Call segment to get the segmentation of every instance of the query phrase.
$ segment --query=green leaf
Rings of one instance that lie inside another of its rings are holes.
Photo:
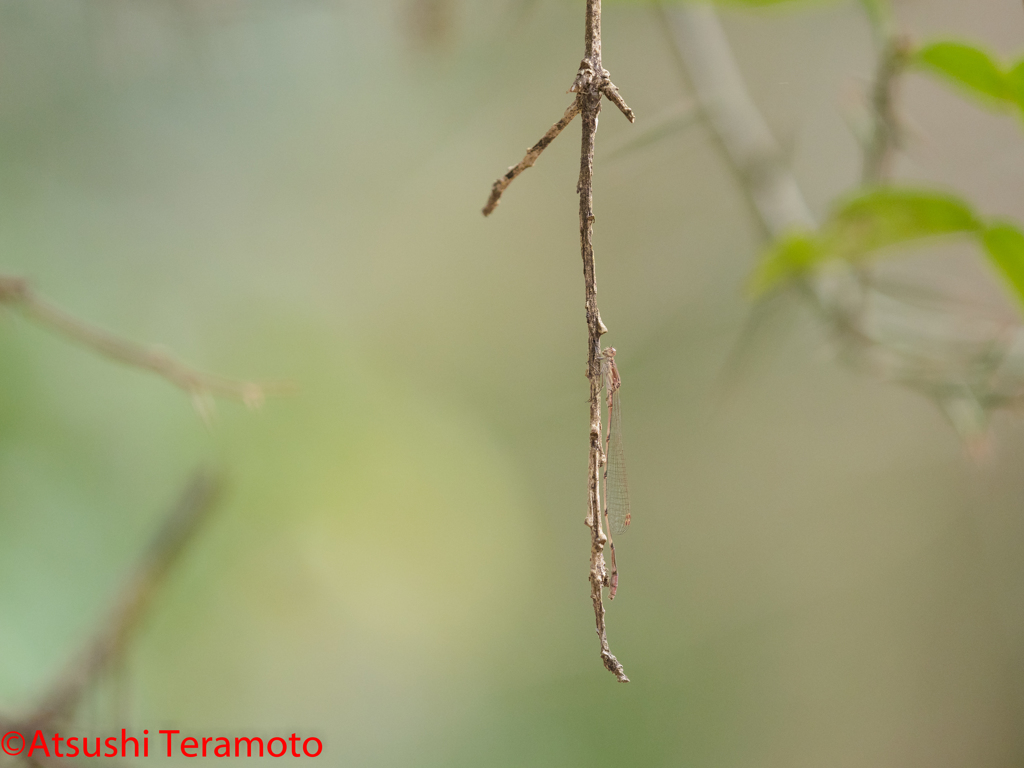
[[[811,270],[826,260],[840,258],[853,261],[873,255],[879,250],[918,240],[953,234],[976,234],[984,227],[969,206],[958,198],[940,193],[910,189],[878,188],[863,192],[841,204],[833,213],[819,233],[795,232],[780,239],[768,250],[752,277],[748,288],[755,295],[762,294],[788,279]]]
[[[879,188],[861,194],[849,200],[835,211],[823,231],[824,246],[832,255],[849,259],[859,258],[879,249],[918,239],[951,234],[975,232],[982,226],[970,207],[956,197],[940,193],[908,189]]]
[[[986,228],[982,234],[982,242],[990,258],[1006,280],[1014,290],[1019,300],[1024,304],[1024,234],[1015,226],[1006,222],[999,222]]]
[[[752,276],[748,287],[751,294],[755,296],[765,293],[791,277],[807,271],[827,255],[822,249],[821,245],[814,233],[804,232],[794,232],[779,239],[766,252],[760,264]]]
[[[985,51],[970,45],[954,42],[944,41],[931,44],[918,50],[911,60],[917,65],[938,75],[990,103],[994,102],[1005,103],[1014,99],[1008,76],[999,65]]]
[[[1024,111],[1024,59],[1012,67],[1007,74],[1007,79],[1011,95],[1019,107]]]

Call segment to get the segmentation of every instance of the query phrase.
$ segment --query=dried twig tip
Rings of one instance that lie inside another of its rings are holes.
[[[631,681],[625,674],[623,666],[614,655],[606,651],[601,654],[602,660],[606,668],[615,675],[619,682],[627,683]]]
[[[614,104],[615,104],[631,123],[635,123],[635,115],[619,93],[617,88],[609,79],[606,84],[601,89],[603,94]]]

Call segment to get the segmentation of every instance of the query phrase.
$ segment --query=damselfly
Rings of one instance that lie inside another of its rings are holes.
[[[611,347],[602,350],[600,359],[602,383],[606,396],[608,415],[608,429],[605,444],[605,469],[604,476],[605,506],[604,515],[609,537],[611,567],[609,599],[614,599],[618,584],[618,577],[613,536],[625,533],[631,520],[621,426],[621,405],[619,393],[621,381],[615,361],[616,350]]]

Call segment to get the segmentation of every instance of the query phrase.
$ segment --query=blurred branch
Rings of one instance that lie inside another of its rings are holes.
[[[264,385],[236,380],[200,371],[187,365],[158,349],[141,345],[117,336],[77,318],[45,300],[35,293],[24,279],[0,274],[0,304],[20,310],[23,315],[34,322],[116,361],[157,374],[189,394],[197,410],[204,419],[208,419],[211,409],[209,397],[216,396],[239,400],[251,408],[260,407],[267,393],[279,393],[289,390],[289,385]]]
[[[894,33],[883,40],[871,96],[872,130],[865,148],[862,177],[862,183],[866,185],[878,184],[890,178],[893,158],[902,145],[902,133],[900,123],[895,107],[896,102],[895,91],[899,76],[905,68],[911,51],[909,39]]]
[[[604,158],[608,160],[625,156],[633,152],[658,142],[674,134],[685,130],[698,123],[701,117],[700,113],[694,104],[684,103],[648,120],[650,126],[638,135],[629,137],[624,141],[620,141],[612,148],[605,151]]]
[[[816,224],[795,178],[782,159],[782,151],[763,117],[747,91],[743,78],[715,11],[710,5],[686,3],[675,6],[671,12],[659,5],[655,5],[683,75],[690,82],[704,119],[711,129],[711,134],[735,176],[766,238],[774,239],[794,228],[812,229]]]
[[[407,17],[407,26],[417,42],[430,46],[438,46],[447,40],[452,33],[454,10],[452,0],[408,0]]]
[[[871,26],[877,43],[883,46],[895,33],[895,22],[889,0],[860,0]]]
[[[106,620],[42,698],[38,706],[26,716],[18,718],[0,716],[0,732],[15,730],[22,733],[29,742],[36,729],[46,732],[56,729],[61,721],[74,712],[88,686],[120,657],[169,572],[213,508],[222,485],[219,478],[198,470],[183,491],[134,569],[125,582]],[[62,761],[47,758],[45,765],[56,765]]]
[[[995,408],[1024,406],[1024,327],[951,312],[940,297],[931,308],[896,300],[877,289],[867,272],[837,261],[830,272],[803,275],[793,282],[837,340],[847,359],[881,377],[907,386],[934,400],[973,450],[982,446],[988,413]],[[718,17],[711,6],[696,3],[676,5],[671,12],[656,6],[683,74],[691,84],[713,139],[731,168],[766,240],[774,240],[794,229],[813,229],[816,225],[794,175],[782,161],[778,144],[748,92]],[[900,139],[893,89],[910,51],[906,39],[895,33],[883,0],[863,0],[874,17],[876,37],[883,41],[872,96],[873,129],[865,150],[863,181],[868,184],[884,182]]]
[[[635,119],[632,110],[627,106],[602,65],[601,46],[601,0],[587,0],[585,23],[585,54],[570,91],[576,94],[575,100],[562,117],[528,153],[524,160],[495,182],[483,215],[489,215],[497,205],[503,191],[516,176],[532,164],[543,150],[578,113],[582,117],[582,137],[579,180],[581,251],[584,269],[586,314],[588,330],[588,363],[587,374],[590,384],[590,445],[588,475],[588,510],[585,522],[591,531],[590,585],[601,657],[605,666],[621,682],[630,682],[621,664],[611,652],[607,639],[603,589],[611,586],[603,552],[608,539],[602,528],[600,496],[600,468],[606,460],[602,448],[601,407],[601,336],[608,331],[601,319],[597,301],[595,257],[593,247],[593,172],[595,139],[603,97],[614,103],[632,123]]]

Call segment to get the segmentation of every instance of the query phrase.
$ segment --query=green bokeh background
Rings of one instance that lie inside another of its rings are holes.
[[[623,585],[608,614],[610,642],[634,682],[620,686],[600,665],[588,589],[586,343],[577,221],[578,126],[574,124],[510,190],[490,220],[479,215],[491,182],[561,114],[582,52],[582,1],[270,2],[243,0],[13,0],[0,4],[0,271],[21,275],[65,309],[137,340],[159,343],[198,366],[242,378],[295,381],[299,389],[255,412],[224,402],[211,429],[166,381],[105,361],[6,312],[0,318],[0,704],[8,711],[26,710],[99,621],[124,575],[196,464],[222,467],[229,481],[225,502],[166,583],[122,665],[93,688],[77,729],[174,728],[200,735],[302,733],[324,739],[323,763],[342,766],[1018,766],[1024,754],[1024,425],[1013,415],[996,419],[992,455],[975,464],[931,402],[850,371],[831,357],[822,331],[794,300],[762,328],[738,378],[719,378],[748,310],[742,289],[759,247],[738,187],[699,126],[633,151],[615,151],[689,98],[656,16],[642,5],[605,3],[604,63],[639,118],[635,127],[606,108],[598,137],[595,207],[600,305],[620,362],[634,525],[617,546]],[[847,122],[874,64],[870,32],[856,3],[828,3],[769,13],[729,11],[724,20],[755,98],[780,136],[816,212],[857,181],[860,154]],[[915,75],[902,93],[917,139],[898,167],[902,177],[956,188],[987,214],[1024,218],[1024,137],[1011,119],[986,113]],[[896,4],[901,23],[919,38],[948,33],[1017,53],[1024,17],[1017,0],[921,0]],[[997,281],[967,255],[950,248],[900,267],[943,276],[1013,314]]]

